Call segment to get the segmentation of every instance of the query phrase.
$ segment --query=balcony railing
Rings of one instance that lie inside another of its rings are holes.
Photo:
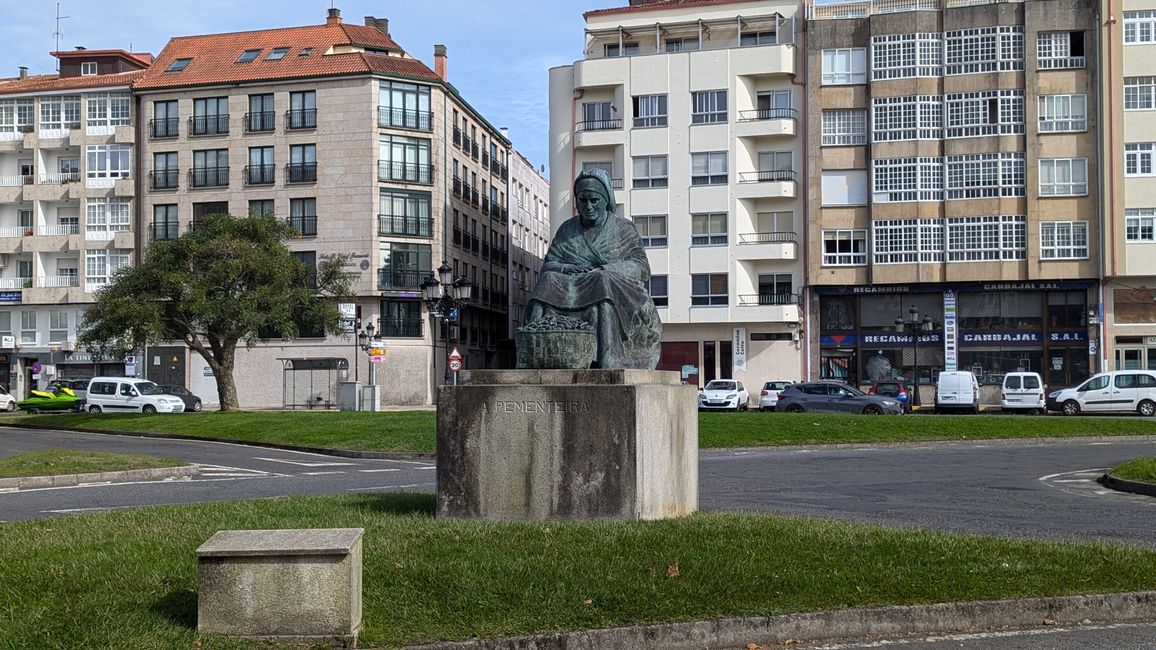
[[[287,219],[287,225],[301,236],[317,236],[317,215],[301,215],[299,216],[292,216]]]
[[[739,121],[752,121],[778,119],[797,119],[797,111],[792,108],[769,108],[762,109],[739,111],[738,116]]]
[[[387,269],[384,268],[379,270],[378,287],[381,290],[419,290],[424,279],[423,274],[428,275],[428,271],[424,272],[419,270],[399,269],[401,270]]]
[[[490,199],[487,197],[482,197],[481,202],[481,210],[484,214],[488,214],[490,210]]]
[[[613,189],[623,189],[624,185],[624,180],[621,178],[611,178],[611,184]]]
[[[165,189],[176,189],[179,185],[179,169],[170,169],[168,170],[155,170],[149,173],[149,187],[154,190]]]
[[[17,238],[26,236],[30,236],[34,234],[34,228],[27,226],[6,226],[4,227],[0,227],[0,238]]]
[[[474,207],[478,207],[480,204],[480,194],[476,188],[470,188],[470,202]]]
[[[453,230],[452,240],[454,245],[458,246],[462,246],[462,232],[460,228],[456,227]]]
[[[316,119],[317,113],[316,109],[295,109],[287,111],[286,115],[287,125],[287,129],[311,129],[316,128]]]
[[[477,141],[473,141],[470,148],[471,158],[476,161],[479,159],[479,146]]]
[[[16,277],[14,278],[0,278],[0,289],[7,289],[32,288],[32,277]]]
[[[796,243],[798,240],[798,234],[794,232],[758,232],[754,233],[743,233],[739,234],[739,244],[745,244],[785,243]]]
[[[150,225],[151,238],[154,240],[173,240],[179,238],[179,223],[176,221],[166,221],[158,222],[154,221]]]
[[[378,124],[382,127],[389,127],[427,131],[432,131],[433,125],[432,113],[427,111],[420,111],[379,106],[378,111]]]
[[[483,168],[490,168],[490,154],[487,152],[483,152],[481,155],[481,164]]]
[[[229,166],[211,167],[195,168],[190,171],[190,183],[192,187],[217,187],[229,185]]]
[[[379,236],[393,235],[423,237],[432,237],[432,218],[401,215],[378,214]]]
[[[807,20],[867,18],[872,15],[913,11],[937,10],[950,8],[1019,2],[1024,0],[858,0],[850,2],[830,3],[819,4],[813,1],[807,3]]]
[[[491,205],[490,212],[491,218],[501,221],[506,220],[507,210],[505,207],[501,206],[495,202]]]
[[[42,174],[39,178],[39,183],[46,184],[62,184],[76,182],[80,181],[80,176],[79,172],[56,172],[58,173]]]
[[[800,294],[796,293],[776,292],[768,292],[764,293],[738,295],[739,306],[768,305],[795,305],[800,304]]]
[[[149,131],[151,138],[155,139],[179,137],[179,118],[163,118],[149,121]]]
[[[60,275],[56,276],[37,276],[34,286],[46,288],[60,288],[75,287],[79,286],[79,276],[75,275]]]
[[[56,225],[48,225],[38,227],[37,231],[39,235],[58,236],[80,234],[80,229],[79,224],[58,224]]]
[[[220,115],[196,116],[189,118],[190,124],[190,133],[197,136],[204,135],[227,134],[229,131],[229,115]]]
[[[461,146],[462,138],[462,132],[459,127],[455,126],[453,129],[453,134],[452,138],[454,146]]]
[[[746,183],[771,182],[780,181],[796,181],[796,172],[793,170],[761,170],[750,172],[739,172],[739,183]]]
[[[269,164],[261,165],[249,165],[244,168],[244,176],[246,185],[267,185],[275,183],[275,165]]]
[[[453,194],[461,198],[462,194],[463,181],[458,177],[453,178]]]
[[[418,337],[422,336],[422,318],[383,318],[379,320],[379,335],[384,338]]]
[[[596,120],[582,121],[577,123],[577,131],[594,131],[621,130],[624,122],[620,119],[614,120]]]
[[[472,145],[472,141],[470,137],[463,132],[461,140],[461,147],[464,152],[468,153],[471,149]]]
[[[293,183],[317,182],[317,163],[292,163],[287,165],[288,177],[288,182]]]
[[[1064,57],[1038,58],[1038,69],[1065,69],[1082,68],[1086,67],[1086,58],[1082,56]]]
[[[260,112],[250,112],[245,114],[245,128],[246,132],[266,132],[275,130],[275,112],[271,111],[262,111]]]
[[[433,166],[416,164],[385,161],[379,161],[378,181],[395,181],[428,184],[432,183]]]
[[[3,176],[0,176],[0,187],[18,187],[20,186],[34,184],[35,177],[31,175],[7,175]]]

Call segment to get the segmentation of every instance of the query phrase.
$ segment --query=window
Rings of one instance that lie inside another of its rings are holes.
[[[194,229],[204,222],[209,215],[220,214],[229,215],[229,205],[227,201],[214,201],[212,202],[199,202],[193,203],[192,226]]]
[[[634,56],[638,54],[639,50],[639,46],[637,42],[626,42],[619,44],[617,43],[604,45],[604,57]]]
[[[1153,165],[1153,158],[1156,151],[1156,143],[1126,143],[1125,148],[1125,176],[1151,176],[1156,175]]]
[[[257,58],[261,51],[260,49],[250,49],[244,51],[237,60],[236,63],[247,63],[252,61]]]
[[[777,34],[776,30],[765,30],[761,31],[745,31],[740,34],[740,47],[776,44],[778,43]]]
[[[968,199],[973,198],[1025,196],[1025,159],[1023,153],[993,153],[952,156],[945,158],[947,186],[946,199]]]
[[[155,138],[175,137],[179,135],[179,106],[177,100],[154,101],[153,120],[151,124],[151,135]]]
[[[1156,43],[1156,11],[1148,10],[1144,11],[1124,11],[1124,45]]]
[[[861,266],[867,264],[867,230],[823,230],[823,247],[822,266]]]
[[[667,231],[667,215],[650,215],[648,216],[637,216],[633,217],[634,224],[638,232],[644,247],[666,247],[668,242]]]
[[[292,129],[316,128],[316,91],[311,91],[290,92],[290,106],[287,128]]]
[[[294,183],[301,182],[315,182],[317,177],[316,144],[290,145],[290,162],[288,170],[288,182]]]
[[[1151,110],[1156,108],[1156,77],[1124,77],[1124,110]]]
[[[0,133],[14,134],[27,133],[34,131],[35,115],[35,104],[33,99],[22,99],[18,100],[8,99],[0,99]]]
[[[633,105],[634,117],[633,126],[638,128],[649,127],[662,127],[667,126],[667,94],[649,95],[637,96],[633,98]]]
[[[88,179],[109,179],[128,178],[132,165],[132,146],[113,144],[111,145],[86,145],[87,168],[86,173]]]
[[[822,146],[832,146],[861,145],[866,144],[866,109],[847,109],[845,110],[822,110]]]
[[[130,227],[131,211],[131,200],[126,198],[91,198],[86,200],[86,239],[112,239],[114,231],[128,231]]]
[[[836,48],[822,50],[822,85],[837,85],[860,84],[866,83],[866,48]]]
[[[947,119],[945,138],[949,138],[1019,134],[1024,134],[1024,92],[1020,90],[993,90],[970,93],[959,93],[949,94],[944,97]]]
[[[193,152],[192,187],[212,187],[227,186],[229,182],[229,172],[228,149],[218,149],[214,150],[199,150]]]
[[[379,235],[401,235],[425,237],[432,237],[431,196],[429,192],[412,192],[383,188],[380,193],[379,202]]]
[[[1086,195],[1088,191],[1087,158],[1072,158],[1070,159],[1041,159],[1039,170],[1040,183],[1039,194],[1043,196],[1073,196]]]
[[[37,312],[33,310],[21,310],[21,328],[20,339],[21,343],[36,343],[38,339],[37,324]]]
[[[727,233],[727,213],[722,213],[691,214],[692,235],[691,240],[692,246],[717,245],[726,245],[728,240]]]
[[[65,310],[50,310],[49,313],[50,318],[49,343],[61,343],[69,340],[68,334],[69,326],[69,312]]]
[[[668,53],[687,51],[695,51],[700,49],[700,42],[697,36],[692,37],[670,38],[665,39],[665,51]]]
[[[664,275],[653,275],[650,277],[649,288],[650,296],[656,307],[668,307],[668,276]]]
[[[728,278],[727,274],[691,274],[691,306],[708,306],[727,305],[729,301]]]
[[[305,47],[300,50],[298,54],[299,57],[303,57],[308,56],[313,52],[313,48],[309,47]]]
[[[874,202],[884,202],[936,201],[943,200],[943,161],[938,158],[921,157],[917,158],[886,159],[873,161]]]
[[[80,127],[80,98],[76,96],[63,96],[61,97],[43,97],[40,101],[40,129],[45,130],[66,130]]]
[[[81,62],[81,76],[93,76],[98,74],[98,66],[96,62]]]
[[[615,110],[610,101],[595,101],[593,102],[583,102],[582,107],[582,121],[578,126],[578,130],[587,131],[618,129],[622,126],[621,121],[612,117]]]
[[[106,93],[89,93],[87,100],[87,127],[110,127],[121,126],[130,124],[131,118],[131,97],[129,92],[110,92]],[[77,110],[76,122],[79,122],[79,111]]]
[[[290,199],[290,216],[287,224],[301,236],[317,236],[317,214],[315,198]]]
[[[717,123],[727,122],[727,90],[712,90],[706,91],[692,92],[692,107],[691,120],[692,124]]]
[[[793,293],[793,276],[789,273],[779,273],[775,274],[759,274],[757,280],[758,298],[758,304],[765,305],[773,305],[794,304],[796,299]]]
[[[1071,132],[1078,132],[1085,131],[1087,127],[1087,96],[1083,94],[1071,95],[1045,95],[1039,97],[1039,129],[1040,133]],[[1125,90],[1126,96],[1125,105],[1127,109],[1127,80],[1125,80]]]
[[[1040,32],[1037,36],[1037,57],[1039,69],[1085,68],[1084,35],[1082,31],[1062,32]]]
[[[944,258],[944,222],[938,219],[928,219],[922,220],[911,219],[907,220],[884,220],[873,222],[872,226],[873,248],[873,264],[887,264],[925,262],[942,262]]]
[[[739,113],[740,122],[752,119],[760,120],[769,119],[795,119],[795,112],[792,106],[791,90],[775,90],[773,91],[759,91],[756,95],[756,109],[753,114],[749,111],[743,111]]]
[[[945,67],[945,75],[956,75],[998,71],[1023,70],[1024,50],[1023,26],[1000,26],[950,31],[945,33],[946,54]]]
[[[288,47],[274,47],[271,51],[265,58],[266,61],[274,61],[281,60],[286,55],[290,48]]]
[[[229,129],[228,97],[198,98],[193,100],[192,135],[207,135],[228,133]]]
[[[999,215],[997,216],[959,217],[947,219],[947,258],[948,262],[965,261],[1014,260],[1026,260],[1026,216]]]
[[[192,59],[190,58],[180,58],[173,61],[166,70],[166,72],[179,72],[184,70],[188,66]]]
[[[427,244],[415,244],[391,242],[386,242],[381,245],[381,268],[379,282],[379,289],[419,289],[422,281],[426,278],[433,267],[431,261],[431,246]],[[475,269],[472,281],[477,282]]]
[[[1088,257],[1088,223],[1081,221],[1077,222],[1069,221],[1040,221],[1040,259],[1084,259]]]
[[[429,86],[382,80],[379,89],[379,125],[383,126],[427,131],[432,130],[431,91]]]
[[[152,239],[157,240],[171,240],[176,239],[179,235],[179,219],[178,206],[174,204],[154,205],[154,217],[152,231]]]
[[[866,170],[830,170],[822,172],[821,178],[822,206],[866,205],[868,194],[868,182]]]
[[[245,130],[249,132],[258,132],[273,131],[275,127],[274,94],[267,94],[249,95],[249,111],[246,116]]]
[[[708,153],[695,153],[691,155],[691,185],[724,184],[728,183],[727,168],[727,152],[710,152]]]
[[[179,175],[178,152],[156,152],[154,156],[153,169],[150,175],[150,188],[155,189],[174,189],[179,187]]]
[[[432,182],[432,167],[430,163],[430,140],[398,136],[382,136],[379,146],[379,180],[408,182],[428,184]]]
[[[943,74],[943,36],[938,33],[907,33],[872,37],[872,79],[876,80],[917,77],[937,77]]]
[[[421,337],[423,317],[421,311],[422,302],[415,300],[381,300],[381,308],[380,335],[384,338],[409,337]]]
[[[667,155],[660,156],[641,156],[633,158],[633,174],[632,185],[633,189],[654,188],[663,188],[668,186]]]
[[[86,251],[85,255],[86,283],[86,292],[92,292],[107,284],[115,272],[130,264],[131,254],[130,250],[108,249],[106,250]]]
[[[873,124],[872,135],[874,142],[927,139],[937,140],[942,138],[942,106],[940,97],[931,95],[924,96],[901,96],[873,98],[872,103]]]
[[[294,251],[290,254],[304,267],[305,273],[305,283],[308,288],[313,289],[317,288],[317,264],[315,251]]]
[[[1156,209],[1149,208],[1145,209],[1125,209],[1126,225],[1126,241],[1130,243],[1147,243],[1156,242]]]
[[[270,215],[271,216],[275,215],[275,202],[271,199],[262,199],[258,200],[250,200],[248,203],[248,214],[252,216]]]

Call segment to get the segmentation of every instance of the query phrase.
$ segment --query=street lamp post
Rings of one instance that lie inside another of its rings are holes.
[[[450,381],[448,358],[450,352],[449,322],[458,318],[461,309],[470,301],[474,285],[464,278],[453,278],[453,270],[444,259],[441,265],[436,271],[438,276],[430,275],[422,284],[423,297],[431,317],[442,321],[445,350],[447,357],[446,370],[444,379],[446,384]],[[433,341],[436,349],[436,334]],[[436,353],[435,355],[435,374],[436,372]]]
[[[374,411],[378,410],[376,386],[376,371],[373,355],[369,352],[377,347],[375,335],[377,330],[371,321],[358,333],[357,338],[361,351],[366,352],[369,372],[369,383],[371,399],[372,404],[369,410]]]
[[[930,331],[932,327],[932,320],[930,316],[925,316],[920,320],[918,311],[914,305],[908,310],[909,318],[905,319],[901,316],[895,319],[896,331],[901,333],[906,332],[910,333],[912,340],[914,374],[912,382],[912,406],[920,406],[919,385],[918,345],[920,333]]]

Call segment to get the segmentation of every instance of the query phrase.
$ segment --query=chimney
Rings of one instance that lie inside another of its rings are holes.
[[[445,44],[434,44],[435,74],[445,82],[447,79],[447,71],[446,66],[447,52]]]
[[[28,75],[28,67],[24,66],[19,66],[19,79],[26,79]]]
[[[389,37],[389,22],[387,18],[376,18],[372,16],[367,16],[363,18],[365,26],[373,27]]]
[[[334,25],[341,24],[342,20],[340,16],[340,10],[335,7],[331,7],[328,12],[326,23],[328,25]]]
[[[501,127],[499,130],[502,136],[508,141],[509,141],[509,128],[507,127]]]

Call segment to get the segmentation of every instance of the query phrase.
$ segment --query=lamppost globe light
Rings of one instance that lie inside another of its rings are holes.
[[[358,341],[361,347],[366,348],[367,344],[369,338],[366,332],[364,330],[357,335]]]
[[[440,277],[440,284],[448,286],[453,282],[452,274],[453,270],[451,266],[444,260],[437,270]]]
[[[375,333],[375,327],[372,322],[365,326],[365,329],[369,339],[373,340]]]
[[[472,294],[473,284],[464,278],[460,278],[452,283],[453,299],[460,302],[465,302],[471,300]]]
[[[424,280],[421,285],[424,300],[428,303],[432,303],[438,301],[441,286],[437,278],[431,275]]]

